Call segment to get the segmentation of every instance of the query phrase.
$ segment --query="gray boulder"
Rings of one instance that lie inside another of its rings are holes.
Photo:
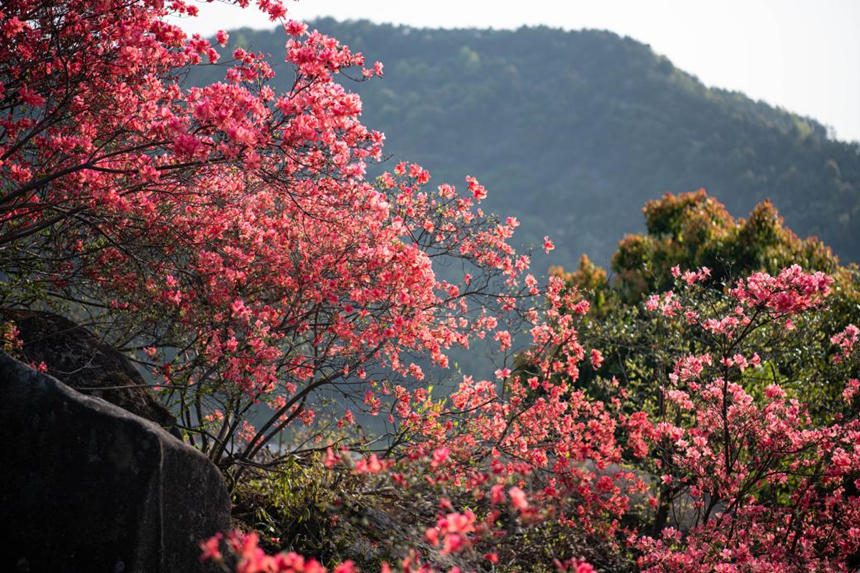
[[[200,564],[198,541],[230,528],[230,499],[219,471],[203,454],[175,439],[159,426],[100,399],[84,395],[0,352],[0,571],[105,572],[178,572],[211,571],[210,564]]]
[[[23,361],[35,364],[45,362],[47,373],[73,388],[85,394],[100,397],[133,413],[157,423],[181,439],[181,435],[176,427],[176,419],[159,401],[147,387],[145,380],[126,356],[101,340],[87,329],[59,315],[48,312],[9,308],[0,308],[0,319],[13,322],[18,330],[18,337],[24,345],[16,353]]]

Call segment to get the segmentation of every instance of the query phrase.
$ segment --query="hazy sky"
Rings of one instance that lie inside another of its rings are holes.
[[[655,51],[668,57],[676,66],[699,77],[707,85],[742,91],[750,96],[810,117],[834,128],[839,139],[860,140],[860,0],[725,0],[706,2],[695,0],[531,0],[524,2],[477,0],[305,0],[288,2],[289,17],[302,21],[328,15],[339,19],[363,19],[428,27],[456,27],[509,28],[542,24],[569,29],[591,28],[608,29],[651,45]],[[186,31],[210,35],[219,29],[230,29],[246,26],[269,29],[274,25],[254,9],[243,10],[219,3],[200,3],[200,17],[179,21]]]

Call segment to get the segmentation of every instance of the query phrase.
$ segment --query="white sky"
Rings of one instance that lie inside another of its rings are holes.
[[[431,27],[513,28],[541,24],[568,29],[592,28],[607,29],[651,45],[655,51],[668,57],[676,66],[699,77],[707,85],[741,91],[750,96],[815,119],[834,128],[838,139],[860,141],[860,0],[618,0],[530,0],[523,2],[488,0],[288,0],[288,17],[302,21],[324,16]],[[232,29],[240,27],[270,28],[274,25],[253,8],[243,10],[217,2],[212,4],[200,2],[200,17],[179,21],[186,31],[212,35],[219,29]]]

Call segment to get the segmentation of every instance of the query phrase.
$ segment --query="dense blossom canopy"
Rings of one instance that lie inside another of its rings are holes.
[[[513,308],[498,288],[515,293],[529,261],[506,245],[517,222],[495,223],[476,207],[487,192],[474,178],[467,178],[468,196],[447,185],[424,190],[430,175],[418,165],[400,164],[374,184],[365,179],[365,161],[380,158],[383,136],[360,124],[361,100],[334,81],[339,71],[359,69],[364,79],[383,73],[381,63],[364,68],[364,57],[297,22],[285,21],[285,59],[295,68],[291,91],[277,95],[269,85],[274,73],[261,55],[237,48],[226,66],[223,82],[187,88],[182,80],[189,66],[215,64],[220,55],[207,39],[187,36],[163,19],[169,13],[194,13],[197,8],[179,3],[55,2],[6,2],[2,15],[3,132],[0,136],[3,216],[0,251],[9,280],[3,293],[11,303],[26,303],[34,298],[69,304],[109,323],[108,334],[128,348],[141,350],[169,399],[181,409],[185,427],[214,460],[227,465],[251,458],[294,419],[313,422],[312,398],[317,387],[365,380],[364,402],[375,403],[374,391],[389,391],[368,376],[373,364],[420,381],[422,368],[402,358],[405,351],[428,354],[436,364],[447,365],[445,351],[453,345],[467,345],[470,332],[487,330],[469,317],[486,305]],[[458,283],[437,278],[431,260],[458,257],[470,272],[461,274]],[[262,403],[269,405],[270,417],[259,429],[248,424],[247,414]],[[264,2],[260,6],[276,20],[285,16],[281,4]]]

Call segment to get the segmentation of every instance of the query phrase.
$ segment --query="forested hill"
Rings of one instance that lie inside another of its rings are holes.
[[[818,235],[846,261],[860,261],[860,146],[828,139],[826,128],[817,122],[754,101],[739,93],[710,89],[643,44],[605,31],[565,31],[543,27],[509,31],[420,29],[325,19],[311,25],[386,65],[384,79],[348,85],[363,96],[365,125],[386,132],[389,167],[399,160],[418,161],[433,173],[433,182],[461,183],[467,173],[476,176],[491,192],[487,210],[518,217],[523,223],[519,238],[534,243],[550,233],[558,248],[553,260],[571,266],[583,251],[604,262],[624,234],[642,229],[641,205],[666,193],[706,188],[736,215],[745,215],[757,202],[770,197],[795,232]],[[272,54],[274,62],[282,62],[284,37],[282,32],[232,31],[231,43]],[[289,78],[284,63],[275,70]]]

